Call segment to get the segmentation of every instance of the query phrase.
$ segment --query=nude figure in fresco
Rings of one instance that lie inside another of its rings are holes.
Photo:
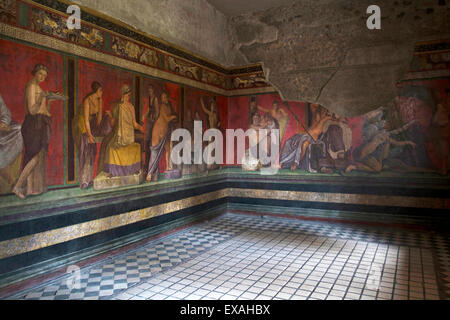
[[[208,128],[209,129],[220,129],[220,125],[221,125],[219,117],[219,112],[217,104],[214,98],[210,97],[201,97],[200,100],[201,107],[207,117],[208,121],[207,120]],[[207,167],[207,173],[211,170],[219,168],[218,164],[213,163],[215,164],[208,164]],[[204,100],[208,100],[209,98],[209,104],[210,108],[209,109],[206,107],[207,103],[206,104]],[[207,162],[209,162],[209,158],[207,160]],[[211,155],[209,154],[208,153],[208,157]],[[206,142],[205,145],[206,147]]]
[[[310,154],[311,156],[311,150],[310,146],[313,144],[320,144],[322,148],[322,153],[325,154],[325,146],[323,142],[319,140],[319,138],[323,131],[325,123],[333,118],[326,109],[318,105],[312,105],[313,113],[313,121],[307,133],[297,134],[287,140],[284,144],[280,159],[281,168],[290,168],[291,170],[302,169],[311,172],[316,172],[316,170],[312,168]],[[326,173],[330,170],[323,168],[322,172]]]
[[[96,137],[106,137],[111,131],[111,113],[107,113],[108,117],[103,117],[103,99],[102,101],[103,90],[100,83],[94,81],[91,85],[91,91],[83,100],[82,105],[74,119],[72,125],[73,135],[79,158],[79,177],[81,190],[93,185],[95,164],[97,149]]]
[[[135,142],[134,129],[144,132],[144,128],[136,122],[134,106],[131,103],[131,97],[132,89],[127,85],[123,85],[121,92],[121,100],[115,103],[112,112],[112,117],[111,124],[113,129],[107,137],[103,140],[99,162],[99,171],[105,172],[109,177],[118,176],[127,176],[140,173],[141,165],[141,149],[140,144]]]
[[[146,180],[151,181],[157,179],[158,173],[159,162],[162,156],[163,151],[166,151],[166,166],[167,170],[172,170],[172,167],[170,159],[170,134],[172,130],[172,126],[171,123],[177,119],[177,115],[174,112],[170,102],[168,92],[163,92],[161,96],[161,102],[159,106],[159,110],[157,111],[158,117],[154,125],[152,135],[151,154],[148,172]]]
[[[205,103],[203,97],[201,97],[200,100],[203,111],[204,111],[208,118],[208,127],[209,129],[216,128],[216,129],[220,127],[220,122],[219,117],[217,104],[214,99],[211,99],[210,105],[210,109],[206,108]]]
[[[57,100],[62,100],[67,98],[58,93],[54,93],[42,90],[40,84],[46,80],[48,73],[47,67],[41,64],[37,64],[33,69],[32,73],[33,77],[28,83],[25,90],[25,100],[26,116],[21,130],[25,147],[25,152],[23,162],[23,170],[13,190],[18,197],[24,198],[28,195],[37,195],[47,191],[47,187],[46,176],[48,147],[51,139],[51,126],[52,116],[50,110],[51,103]]]
[[[159,105],[159,99],[156,93],[153,85],[148,86],[148,111],[143,115],[142,119],[145,123],[145,171],[147,171],[150,159],[150,155],[151,151],[150,151],[152,140],[152,135],[154,124],[158,117]]]
[[[19,174],[18,170],[19,168],[23,146],[23,140],[21,132],[21,126],[11,119],[11,112],[7,107],[1,95],[0,96],[0,175],[9,186],[5,186],[10,190],[4,190],[4,192],[9,192],[16,181],[17,177]]]

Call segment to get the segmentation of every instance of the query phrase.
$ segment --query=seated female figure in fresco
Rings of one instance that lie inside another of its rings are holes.
[[[161,95],[161,102],[159,106],[159,110],[157,111],[158,117],[153,127],[152,135],[150,159],[147,177],[146,180],[148,181],[157,180],[159,163],[164,151],[166,151],[166,166],[167,170],[172,170],[170,158],[170,135],[173,127],[172,122],[177,119],[177,115],[174,112],[170,102],[168,92],[163,92]]]
[[[0,175],[8,184],[11,189],[19,173],[18,170],[13,168],[15,162],[21,162],[20,161],[19,156],[21,156],[23,145],[23,139],[21,133],[21,126],[15,122],[11,120],[11,112],[7,107],[1,95],[0,96]],[[20,163],[18,163],[17,167],[19,169]],[[5,190],[5,192],[9,192],[10,190]]]
[[[92,91],[83,100],[82,107],[74,118],[72,126],[74,140],[79,156],[79,176],[81,188],[83,189],[93,185],[94,173],[94,168],[97,151],[97,144],[94,137],[106,137],[112,130],[108,117],[102,117],[103,104],[102,97],[103,92],[100,83],[94,81],[91,86]],[[108,113],[110,118],[110,113]]]
[[[287,112],[282,108],[280,106],[278,101],[273,101],[272,108],[264,108],[260,106],[257,106],[257,109],[261,111],[269,114],[274,120],[276,124],[277,128],[279,128],[280,132],[280,145],[283,140],[289,120],[289,116]]]
[[[132,91],[128,85],[123,85],[121,92],[121,100],[115,103],[112,112],[112,122],[113,129],[110,134],[106,137],[102,143],[101,152],[99,162],[99,169],[106,173],[109,177],[118,176],[126,176],[139,173],[141,168],[141,148],[139,143],[135,143],[134,128],[143,132],[144,128],[136,122],[135,111],[134,107],[130,101]]]
[[[41,89],[39,84],[46,80],[48,73],[47,67],[41,64],[37,64],[32,71],[33,79],[28,82],[25,92],[25,98],[26,116],[21,130],[25,147],[25,153],[23,161],[23,170],[13,190],[14,193],[21,198],[25,198],[28,195],[39,195],[47,190],[46,176],[47,158],[48,148],[51,136],[51,122],[50,103],[56,100],[66,99],[61,94],[46,92]]]

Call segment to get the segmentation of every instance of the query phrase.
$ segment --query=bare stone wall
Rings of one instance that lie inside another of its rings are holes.
[[[404,76],[412,60],[414,45],[417,41],[440,39],[450,37],[450,5],[448,0],[445,5],[439,5],[439,0],[406,1],[398,0],[303,0],[289,6],[269,9],[262,12],[237,16],[230,19],[230,34],[238,51],[248,63],[263,62],[266,75],[271,84],[277,88],[284,99],[319,103],[332,111],[344,116],[353,116],[362,114],[382,105],[388,104],[396,94],[395,83]],[[370,30],[365,26],[369,15],[365,12],[370,4],[378,4],[381,8],[381,30]]]

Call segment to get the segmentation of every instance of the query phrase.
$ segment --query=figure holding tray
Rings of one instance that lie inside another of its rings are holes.
[[[13,191],[18,197],[24,198],[28,195],[37,195],[47,191],[46,175],[48,146],[51,138],[51,118],[50,107],[51,103],[57,100],[65,100],[68,98],[59,93],[42,91],[40,84],[47,78],[48,72],[47,67],[42,64],[37,64],[31,73],[34,77],[27,84],[25,92],[25,100],[26,116],[21,131],[25,148],[25,152],[23,162],[23,169]]]

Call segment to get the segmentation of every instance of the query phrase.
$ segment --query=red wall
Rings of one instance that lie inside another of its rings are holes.
[[[103,95],[104,111],[108,110],[112,110],[113,103],[121,98],[121,89],[124,84],[129,85],[132,89],[133,81],[133,74],[122,70],[87,61],[81,60],[79,62],[79,79],[78,104],[77,108],[80,106],[85,96],[91,92],[91,85],[93,81],[97,81],[102,85],[103,91]]]
[[[43,90],[58,91],[62,92],[64,83],[63,56],[59,54],[10,41],[0,39],[0,69],[2,73],[0,80],[0,92],[12,114],[13,120],[23,124],[25,114],[24,95],[27,82],[32,79],[31,71],[35,64],[41,63],[47,66],[50,74],[42,85]],[[78,67],[78,77],[77,109],[81,103],[83,99],[91,90],[91,83],[96,80],[103,86],[103,93],[104,111],[111,110],[114,101],[120,99],[122,86],[126,84],[132,87],[134,73],[93,62],[85,61],[80,59]],[[207,130],[207,119],[200,105],[200,97],[205,96],[215,97],[218,104],[222,131],[225,135],[225,129],[240,129],[247,130],[249,126],[249,110],[250,96],[231,97],[219,96],[195,88],[185,88],[185,108],[197,109],[203,121],[204,129]],[[450,83],[449,79],[412,81],[399,84],[399,89],[406,86],[421,86],[429,89],[434,102],[428,103],[418,102],[412,107],[402,102],[409,97],[398,97],[401,104],[397,107],[403,122],[411,121],[411,117],[417,119],[425,136],[427,136],[436,107],[436,103],[444,103]],[[63,102],[54,102],[52,106],[52,136],[49,148],[47,173],[49,185],[64,185],[64,130],[71,130],[63,125]],[[258,105],[267,109],[271,109],[273,101],[279,101],[279,105],[289,114],[289,120],[282,144],[293,135],[304,131],[301,124],[294,118],[293,113],[306,126],[306,104],[298,102],[288,102],[289,108],[284,105],[278,94],[261,94],[255,96]],[[143,77],[141,97],[142,113],[148,111],[148,86],[153,83],[159,96],[163,89],[169,92],[171,102],[175,111],[180,114],[181,102],[180,85],[150,78]],[[362,144],[362,128],[364,121],[363,117],[347,118],[347,123],[353,131],[353,150]],[[429,157],[433,168],[439,169],[442,164],[442,160],[436,145],[427,142],[426,151]],[[161,162],[160,170],[165,171],[165,165]]]
[[[56,91],[63,92],[63,57],[59,54],[54,53],[21,44],[0,39],[0,68],[1,72],[0,81],[0,92],[7,106],[11,111],[13,120],[21,124],[23,123],[26,113],[24,96],[27,83],[33,78],[31,72],[35,65],[39,63],[44,64],[49,70],[47,78],[41,85],[42,90]],[[52,133],[47,160],[47,181],[48,185],[59,185],[64,184],[64,151],[63,152],[64,145],[63,102],[58,101],[51,103],[52,123]]]

